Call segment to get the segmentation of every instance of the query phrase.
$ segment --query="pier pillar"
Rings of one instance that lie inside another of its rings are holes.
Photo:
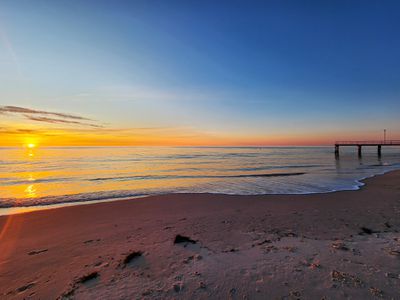
[[[378,152],[378,155],[380,158],[381,154],[381,147],[383,146],[379,145],[378,146],[378,150],[377,148]]]
[[[362,155],[362,146],[360,145],[356,146],[358,147],[358,156],[361,157]]]
[[[339,156],[339,145],[335,145],[335,155],[336,157]]]

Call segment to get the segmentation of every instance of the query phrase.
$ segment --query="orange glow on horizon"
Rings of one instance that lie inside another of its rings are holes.
[[[330,145],[335,140],[332,138],[322,138],[318,136],[277,136],[273,135],[267,136],[247,136],[243,135],[237,136],[223,134],[184,136],[186,135],[155,135],[151,134],[147,135],[135,135],[131,136],[127,135],[95,134],[76,134],[70,133],[68,134],[53,135],[51,139],[41,136],[41,147],[52,146],[259,146],[310,145]],[[19,139],[3,137],[0,134],[0,146],[17,146],[20,144]],[[26,149],[33,150],[39,146],[34,143],[23,144]]]
[[[32,151],[40,145],[41,147],[52,146],[305,146],[332,145],[337,139],[375,139],[379,132],[358,132],[346,133],[334,131],[326,132],[307,132],[303,131],[290,133],[284,132],[276,133],[278,132],[252,133],[242,132],[238,133],[224,132],[213,132],[201,131],[191,128],[164,128],[122,129],[109,128],[91,129],[53,128],[31,127],[27,129],[19,124],[15,124],[14,126],[10,126],[7,131],[0,132],[0,146],[11,146],[13,147],[22,145],[28,150]]]

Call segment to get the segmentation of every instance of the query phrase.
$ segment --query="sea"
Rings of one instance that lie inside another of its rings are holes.
[[[22,207],[47,207],[80,203],[105,201],[172,193],[209,193],[243,195],[276,194],[307,194],[359,189],[363,184],[360,180],[400,168],[400,147],[383,147],[381,156],[378,156],[376,147],[364,147],[362,157],[358,157],[356,147],[341,147],[339,157],[335,157],[333,146],[330,147],[37,147],[32,149],[0,147],[0,214],[6,214]]]

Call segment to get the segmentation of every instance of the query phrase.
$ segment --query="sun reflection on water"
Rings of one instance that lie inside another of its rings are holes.
[[[35,155],[35,149],[31,148],[27,148],[25,153],[29,158],[33,158]]]
[[[34,185],[35,184],[31,184],[30,186],[29,184],[25,190],[26,199],[27,198],[36,198],[37,196],[37,191]]]

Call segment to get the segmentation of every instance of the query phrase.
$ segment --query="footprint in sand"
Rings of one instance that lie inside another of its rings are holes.
[[[89,239],[91,240],[87,240],[82,243],[87,244],[89,244],[94,242],[98,242],[102,240],[100,239]]]
[[[130,265],[140,265],[144,263],[143,252],[141,251],[133,251],[126,255],[126,257],[120,262],[119,266],[123,268]]]
[[[19,293],[25,292],[26,290],[30,289],[34,286],[35,286],[36,283],[35,282],[31,282],[27,284],[18,288],[17,291]]]
[[[38,250],[34,250],[29,252],[28,255],[35,255],[43,253],[48,251],[48,249],[42,249]]]
[[[61,299],[61,300],[65,299],[69,299],[73,296],[75,292],[79,287],[81,285],[89,285],[95,283],[96,281],[100,276],[99,272],[95,271],[88,273],[80,277],[72,283],[71,287],[59,297],[56,299]]]
[[[96,279],[100,276],[98,272],[97,271],[93,271],[95,272],[92,272],[83,276],[78,279],[77,283],[85,284],[91,281]]]

